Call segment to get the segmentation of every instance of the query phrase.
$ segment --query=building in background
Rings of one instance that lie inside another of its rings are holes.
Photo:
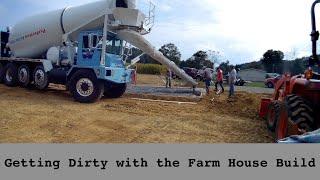
[[[263,70],[257,69],[243,69],[245,70],[240,70],[238,74],[239,77],[246,81],[259,82],[264,82],[265,78],[266,78],[266,74],[267,72]]]

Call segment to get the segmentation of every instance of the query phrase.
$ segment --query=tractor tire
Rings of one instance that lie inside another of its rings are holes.
[[[2,83],[4,79],[5,69],[4,70],[4,66],[1,62],[0,64],[0,83]]]
[[[112,84],[111,87],[107,88],[104,89],[106,89],[104,93],[104,96],[108,98],[118,98],[122,96],[126,92],[127,86],[126,84]]]
[[[296,125],[299,129],[304,131],[307,132],[314,130],[315,125],[314,112],[311,105],[305,100],[301,97],[296,95],[288,95],[285,100],[285,104],[282,106],[279,118],[276,129],[276,140],[282,139],[288,137],[286,136],[294,135],[298,135],[296,134],[291,134],[288,132],[292,131],[289,126],[289,124],[291,124]]]
[[[31,80],[30,68],[26,65],[21,65],[18,69],[18,82],[20,86],[24,87],[28,87],[31,81],[30,78]]]
[[[69,83],[69,90],[75,100],[81,103],[91,103],[95,102],[100,99],[103,95],[104,91],[104,83],[99,80],[94,73],[88,70],[80,70],[75,73],[72,76]]]
[[[5,69],[4,78],[4,82],[7,86],[12,87],[14,87],[18,85],[18,70],[17,66],[13,63],[9,63],[5,66],[4,71]]]
[[[34,70],[33,77],[34,83],[34,87],[35,85],[36,89],[40,90],[44,90],[48,88],[49,84],[48,74],[45,71],[43,66],[41,65],[37,66]]]
[[[271,102],[268,108],[267,119],[267,127],[270,132],[274,133],[277,125],[278,119],[280,116],[281,106],[281,102],[279,101],[274,101],[272,102]]]
[[[298,125],[299,128],[308,132],[314,130],[315,126],[315,117],[313,109],[309,102],[302,98],[302,97],[295,95],[288,95],[286,99],[287,102],[291,112],[289,115],[291,121]]]

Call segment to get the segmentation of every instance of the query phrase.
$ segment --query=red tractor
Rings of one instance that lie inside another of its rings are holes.
[[[312,39],[312,55],[309,59],[309,66],[304,75],[292,76],[288,74],[282,76],[282,78],[276,83],[274,95],[272,99],[263,99],[261,103],[260,112],[260,116],[266,118],[269,131],[275,134],[275,139],[277,140],[285,138],[292,135],[299,135],[320,128],[320,111],[316,109],[320,106],[320,75],[312,71],[311,67],[317,64],[320,68],[320,62],[317,53],[317,42],[319,38],[319,31],[317,31],[315,17],[315,6],[320,3],[320,0],[317,0],[313,3],[311,12],[312,22],[312,31],[311,35]]]

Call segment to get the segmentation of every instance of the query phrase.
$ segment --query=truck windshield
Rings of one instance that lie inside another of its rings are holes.
[[[108,39],[106,43],[106,53],[111,54],[118,55],[122,55],[122,44],[123,44],[122,40],[120,40],[114,37],[110,36],[108,36]],[[97,46],[97,49],[102,49],[102,37],[99,37],[100,40]]]

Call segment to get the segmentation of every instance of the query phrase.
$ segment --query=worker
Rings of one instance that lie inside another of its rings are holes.
[[[229,98],[233,97],[235,94],[235,84],[237,77],[237,72],[234,66],[231,66],[231,70],[232,69],[230,73],[229,74],[229,87],[230,85],[229,92]]]
[[[207,94],[210,94],[210,89],[212,78],[212,73],[210,68],[205,68],[204,73],[204,77],[206,86],[206,90]]]
[[[166,75],[166,88],[171,88],[172,86],[171,82],[172,78],[172,71],[169,69],[168,68]]]
[[[218,86],[219,84],[221,89],[221,93],[225,93],[224,92],[223,81],[223,72],[221,68],[219,66],[216,71],[217,72],[217,76],[215,84],[215,92],[216,90],[218,95],[219,93],[220,95],[220,92],[218,93]]]

